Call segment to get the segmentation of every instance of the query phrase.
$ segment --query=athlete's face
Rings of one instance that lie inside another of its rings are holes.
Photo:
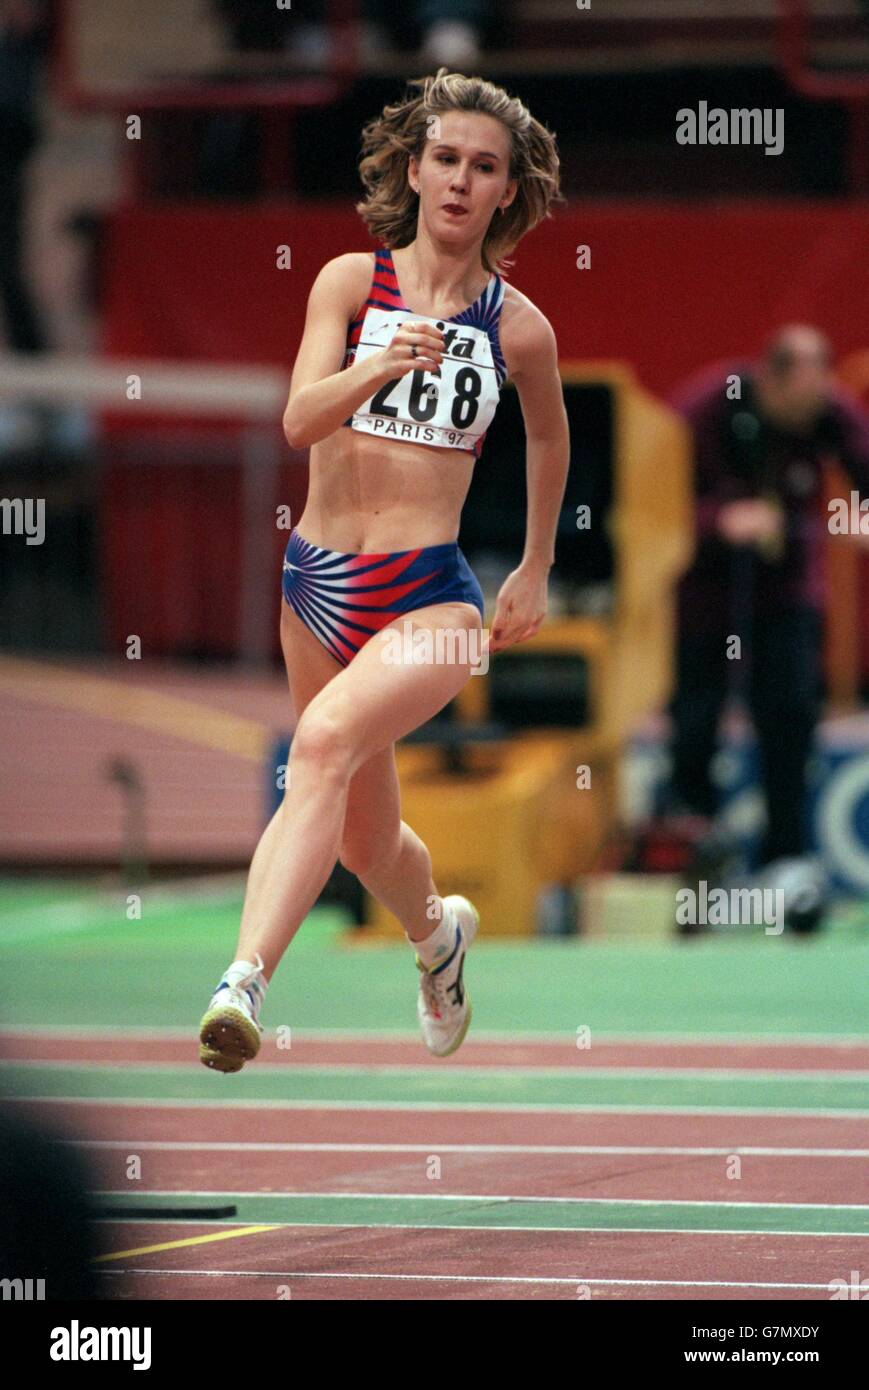
[[[498,119],[476,112],[449,111],[429,121],[429,134],[421,158],[409,160],[409,180],[420,196],[421,212],[430,230],[438,237],[458,243],[483,239],[493,218],[501,215],[496,209],[509,206],[515,196],[517,184],[510,176],[510,134]]]

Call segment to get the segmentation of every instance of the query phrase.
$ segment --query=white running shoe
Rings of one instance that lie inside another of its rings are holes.
[[[239,1071],[245,1062],[256,1056],[260,1048],[263,1030],[258,1021],[259,1012],[264,998],[266,985],[261,976],[263,965],[262,957],[257,953],[256,962],[247,973],[230,980],[224,977],[213,995],[208,1008],[200,1024],[200,1059],[205,1066],[227,1073]]]
[[[447,959],[429,971],[417,955],[416,964],[422,975],[418,991],[417,1010],[423,1039],[428,1050],[435,1056],[445,1057],[457,1050],[466,1036],[471,1020],[471,1003],[463,984],[463,970],[467,951],[475,936],[479,925],[479,916],[474,905],[461,895],[450,895],[443,900],[454,908],[457,924],[455,947]]]

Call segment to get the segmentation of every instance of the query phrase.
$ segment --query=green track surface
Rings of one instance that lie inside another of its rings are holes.
[[[119,1066],[25,1066],[6,1064],[0,1066],[0,1081],[6,1093],[26,1096],[234,1101],[317,1101],[348,1104],[380,1102],[414,1104],[508,1104],[550,1106],[715,1107],[726,1109],[782,1108],[866,1111],[869,1107],[869,1083],[864,1079],[829,1079],[795,1080],[783,1074],[780,1078],[650,1075],[630,1077],[578,1072],[571,1075],[555,1074],[542,1069],[512,1069],[496,1072],[427,1067],[397,1071],[368,1067],[357,1073],[334,1068],[285,1065],[268,1071],[253,1065],[231,1076],[217,1075],[199,1066],[191,1045],[191,1064],[177,1067]]]
[[[806,939],[747,934],[738,937],[650,943],[589,943],[578,940],[497,942],[479,939],[465,969],[477,1030],[508,1033],[574,1033],[582,1024],[601,1034],[855,1035],[867,1030],[866,978],[869,973],[869,921],[865,910],[852,908],[818,936]],[[155,886],[143,892],[141,920],[127,920],[123,890],[55,880],[0,881],[0,1020],[3,1024],[194,1028],[214,986],[233,953],[242,900],[241,884],[180,892]],[[303,924],[270,987],[264,1020],[270,1026],[405,1033],[416,1031],[415,1002],[417,975],[408,945],[353,945],[341,909],[317,908]]]
[[[319,1194],[240,1196],[234,1193],[208,1193],[209,1202],[234,1202],[239,1210],[231,1224],[279,1223],[288,1225],[453,1227],[572,1230],[611,1230],[716,1231],[830,1235],[840,1233],[869,1236],[869,1207],[794,1206],[786,1208],[760,1204],[675,1202],[669,1203],[620,1201],[607,1204],[479,1197],[465,1200],[424,1196],[338,1196]],[[96,1194],[96,1200],[102,1213],[109,1216],[111,1205],[155,1207],[180,1204],[180,1193],[153,1194],[134,1194]],[[135,1240],[137,1247],[150,1245],[146,1228],[139,1226]]]

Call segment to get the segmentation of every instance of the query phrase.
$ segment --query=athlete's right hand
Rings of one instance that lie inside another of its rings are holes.
[[[405,321],[397,330],[389,346],[379,354],[384,372],[388,374],[387,379],[402,377],[410,371],[420,369],[440,376],[440,365],[443,360],[444,336],[442,331],[425,322]]]

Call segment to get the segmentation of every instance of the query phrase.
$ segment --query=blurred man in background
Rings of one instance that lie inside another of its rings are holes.
[[[767,820],[761,864],[785,872],[806,854],[806,767],[818,718],[823,601],[823,548],[828,533],[822,503],[822,467],[827,460],[840,462],[863,497],[869,497],[869,415],[834,384],[830,344],[814,327],[788,326],[776,332],[759,363],[714,370],[684,387],[673,402],[692,428],[695,448],[696,555],[679,588],[677,677],[672,709],[673,723],[671,811],[712,819],[717,812],[717,791],[710,772],[730,672],[735,672],[757,731]]]

